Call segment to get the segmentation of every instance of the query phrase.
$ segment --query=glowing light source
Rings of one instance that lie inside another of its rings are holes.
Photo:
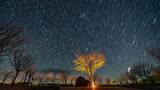
[[[95,88],[96,86],[93,81],[92,83],[92,88]]]
[[[128,72],[130,72],[131,68],[129,66],[128,68]]]

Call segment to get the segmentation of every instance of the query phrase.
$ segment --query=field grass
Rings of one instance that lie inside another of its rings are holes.
[[[159,88],[160,86],[103,86],[99,86],[95,88],[87,87],[83,87],[67,86],[49,85],[37,86],[39,85],[34,86],[30,86],[14,85],[0,85],[0,90],[160,90],[160,88]]]

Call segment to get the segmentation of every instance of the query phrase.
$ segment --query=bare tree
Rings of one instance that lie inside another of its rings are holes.
[[[130,81],[131,82],[135,84],[138,82],[138,79],[134,73],[132,73],[132,70],[131,72],[127,72],[126,74],[126,78],[127,77],[129,81],[128,82]]]
[[[127,78],[126,74],[121,74],[117,80],[120,84],[120,85],[124,85],[128,84],[128,76]]]
[[[94,81],[98,83],[100,86],[102,83],[102,77],[99,75],[95,74],[94,77]]]
[[[109,85],[111,84],[111,81],[108,77],[106,80],[106,84]]]
[[[38,85],[41,85],[43,80],[45,76],[44,73],[37,72],[33,75],[32,80],[39,82],[38,83]]]
[[[16,72],[14,77],[11,83],[14,84],[15,81],[19,73],[20,72],[25,70],[33,64],[32,59],[29,55],[26,55],[23,51],[17,50],[19,51],[15,51],[13,58],[13,59],[10,60],[11,65],[11,67],[12,65],[15,70],[15,72]]]
[[[67,81],[69,77],[69,74],[67,73],[61,73],[59,76],[63,83],[63,84],[67,84]]]
[[[24,40],[23,33],[24,30],[21,28],[15,25],[7,24],[0,24],[0,54],[1,56],[6,55],[11,52],[12,52],[24,44]]]
[[[26,83],[26,80],[29,85],[30,81],[32,84],[31,80],[32,82],[32,78],[35,73],[36,73],[36,69],[34,65],[34,64],[30,66],[22,72],[26,73],[25,74],[24,83]],[[28,81],[27,79],[28,77]]]
[[[153,48],[148,50],[151,55],[156,58],[159,62],[159,66],[154,70],[154,74],[159,75],[160,75],[160,48]]]
[[[136,76],[137,74],[137,78],[138,77],[142,80],[151,76],[152,75],[152,71],[156,68],[151,64],[143,64],[139,63],[139,64],[134,65],[132,69],[131,68],[131,73],[135,74]]]
[[[158,60],[160,60],[160,49],[153,48],[148,50],[150,54],[156,58]]]
[[[8,70],[4,70],[0,72],[0,74],[2,77],[2,82],[0,83],[4,84],[4,83],[9,76],[12,72],[13,71]]]
[[[53,72],[49,72],[51,73],[48,73],[46,79],[47,77],[48,82],[55,82],[56,80],[56,74],[53,73]]]
[[[74,76],[69,76],[70,84],[73,84],[73,86],[76,79],[76,77]]]
[[[103,81],[102,77],[98,77],[97,81],[99,82],[99,85],[102,85],[102,81]]]

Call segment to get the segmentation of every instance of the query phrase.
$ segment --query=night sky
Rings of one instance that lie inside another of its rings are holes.
[[[105,77],[111,78],[115,78],[121,73],[125,72],[129,66],[139,62],[152,62],[154,58],[149,55],[145,50],[149,48],[160,47],[160,0],[0,0],[0,23],[13,23],[23,27],[26,31],[25,34],[28,40],[27,47],[34,59],[39,70],[50,68],[56,68],[69,70],[73,71],[73,66],[74,52],[78,49],[83,53],[93,52],[94,51],[101,52],[105,55],[106,59],[106,63],[104,67],[98,70],[97,73]]]

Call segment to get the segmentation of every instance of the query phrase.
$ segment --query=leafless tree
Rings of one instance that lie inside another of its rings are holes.
[[[160,60],[160,49],[153,48],[148,50],[150,54],[156,58],[158,59],[156,60]]]
[[[142,80],[151,76],[153,71],[155,68],[153,65],[154,64],[146,64],[148,63],[145,64],[141,63],[143,64],[140,63],[135,65],[134,65],[132,69],[131,68],[131,73],[132,73],[136,75],[138,76],[136,77],[138,77]]]
[[[31,80],[32,82],[32,78],[35,73],[36,73],[36,69],[33,63],[32,65],[28,67],[28,68],[23,71],[25,73],[24,82],[25,84],[27,82],[29,85],[30,81],[32,84]],[[28,81],[27,79],[28,77]]]
[[[74,76],[69,76],[70,84],[73,84],[74,85],[75,80],[76,82],[76,77]]]
[[[125,85],[128,84],[128,78],[125,73],[123,74],[121,74],[117,80],[121,85]]]
[[[4,70],[0,72],[0,74],[2,77],[2,82],[0,83],[4,84],[4,83],[9,76],[12,72],[13,71],[8,70]]]
[[[106,84],[109,85],[111,84],[111,81],[108,77],[106,80]]]
[[[56,74],[52,72],[47,72],[49,73],[45,73],[45,78],[44,76],[45,80],[47,80],[48,83],[53,82],[55,82],[57,79]]]
[[[156,58],[159,62],[159,66],[154,70],[154,74],[159,75],[160,75],[160,49],[158,48],[153,48],[148,50],[151,55]]]
[[[126,74],[126,78],[127,76],[129,81],[130,79],[130,82],[136,84],[138,81],[138,79],[135,74],[130,73],[132,72],[127,72]]]
[[[8,53],[12,52],[24,44],[24,40],[23,31],[25,31],[21,28],[15,25],[9,24],[0,24],[0,54],[1,56],[6,55],[8,55]]]
[[[17,50],[17,52],[16,50],[12,59],[10,59],[11,66],[15,69],[15,73],[16,72],[14,77],[11,83],[14,84],[15,81],[19,73],[20,72],[25,70],[33,64],[32,59],[29,55],[27,55],[21,50]]]
[[[31,82],[35,81],[33,82],[38,82],[38,86],[39,84],[40,86],[45,79],[46,74],[41,72],[37,72],[32,76],[32,80],[34,80]]]
[[[100,85],[102,85],[102,81],[103,81],[102,77],[98,77],[98,81]]]
[[[102,77],[99,75],[95,74],[94,77],[94,81],[98,83],[100,86],[102,83]]]
[[[67,81],[69,77],[69,74],[67,73],[60,73],[59,76],[60,79],[62,80],[63,84],[67,84]]]

